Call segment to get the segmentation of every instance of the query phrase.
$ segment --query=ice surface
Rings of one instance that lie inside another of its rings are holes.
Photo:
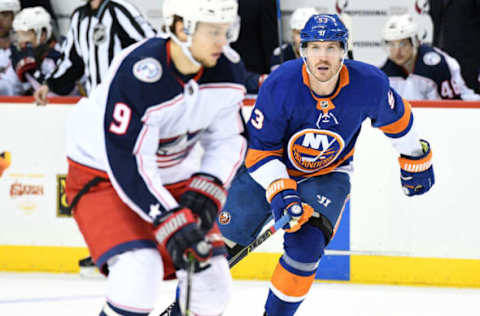
[[[296,315],[371,316],[449,316],[480,315],[479,303],[480,299],[480,289],[468,289],[421,287],[370,285],[361,285],[345,283],[324,283],[316,282]],[[0,273],[0,316],[28,316],[32,315],[59,316],[97,316],[103,303],[106,283],[103,279],[83,278],[77,275],[62,274]],[[268,287],[268,282],[258,281],[234,281],[234,296],[223,316],[262,316],[264,302]],[[156,310],[150,315],[157,315],[173,301],[175,282],[171,281],[163,283]]]

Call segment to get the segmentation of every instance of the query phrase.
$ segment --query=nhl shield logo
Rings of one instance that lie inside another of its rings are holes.
[[[95,45],[99,45],[105,42],[106,40],[106,28],[103,24],[99,23],[100,24],[95,25],[93,29],[93,40],[95,44]]]
[[[231,220],[231,215],[230,213],[226,211],[222,211],[219,215],[218,219],[220,224],[225,225],[229,224]]]

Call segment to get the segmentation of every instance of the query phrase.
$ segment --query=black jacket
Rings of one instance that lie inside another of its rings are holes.
[[[276,0],[239,0],[239,13],[241,20],[241,26],[239,38],[232,46],[241,56],[248,71],[260,74],[269,73],[270,69],[270,59],[274,50],[278,45],[278,30],[276,12]]]
[[[437,47],[443,50],[453,57],[457,59],[461,66],[462,70],[462,74],[468,86],[480,93],[480,86],[478,79],[480,68],[480,0],[429,0],[430,8],[430,15],[432,19],[434,28],[433,46]]]

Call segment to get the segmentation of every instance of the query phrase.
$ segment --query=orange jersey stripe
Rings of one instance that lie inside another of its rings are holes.
[[[352,149],[349,153],[332,165],[326,168],[320,170],[313,173],[307,173],[300,171],[292,169],[288,169],[287,171],[290,176],[297,177],[304,177],[309,178],[315,176],[323,175],[328,173],[332,171],[340,165],[354,154],[354,149]]]
[[[283,149],[278,150],[274,151],[265,151],[253,149],[248,149],[248,151],[245,160],[245,164],[247,168],[249,168],[257,163],[262,160],[270,156],[272,156],[281,157],[283,153]]]
[[[278,263],[274,272],[272,276],[271,282],[274,287],[279,291],[285,295],[291,297],[304,297],[308,292],[313,282],[315,277],[315,272],[310,276],[302,276],[296,275],[286,270],[282,265]]]
[[[397,134],[403,132],[408,126],[410,122],[411,116],[411,107],[410,103],[403,99],[402,100],[404,104],[404,113],[400,119],[390,124],[380,127],[380,128],[384,133],[393,134]]]

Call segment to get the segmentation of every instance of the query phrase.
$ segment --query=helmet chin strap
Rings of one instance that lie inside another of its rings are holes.
[[[183,52],[187,57],[195,66],[200,67],[202,66],[201,63],[194,58],[189,48],[191,47],[192,41],[192,37],[191,35],[187,35],[187,41],[185,42],[180,41],[171,31],[167,29],[167,35],[178,44],[181,48]]]

